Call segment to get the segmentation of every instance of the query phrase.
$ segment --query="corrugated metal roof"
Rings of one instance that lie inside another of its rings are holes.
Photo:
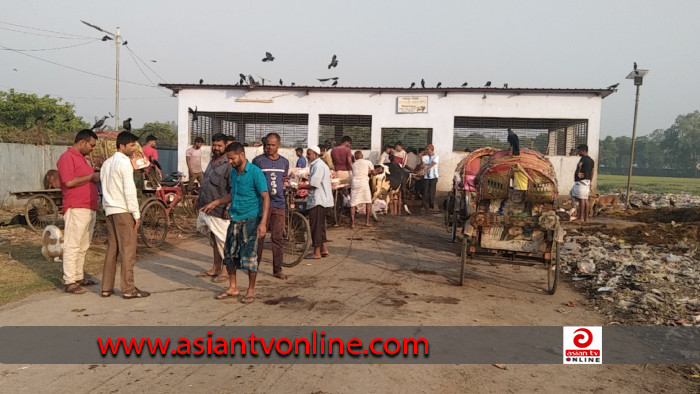
[[[247,85],[213,84],[193,84],[163,83],[158,85],[164,87],[176,93],[182,90],[191,89],[229,89],[246,90],[303,91],[307,92],[311,91],[336,92],[376,92],[399,93],[443,93],[446,95],[450,93],[514,93],[519,94],[523,93],[546,94],[594,94],[604,98],[618,90],[616,89],[583,89],[561,88],[517,88],[511,87],[507,88],[493,87],[457,87],[423,88],[379,87],[361,87],[303,86],[257,85],[252,87]]]

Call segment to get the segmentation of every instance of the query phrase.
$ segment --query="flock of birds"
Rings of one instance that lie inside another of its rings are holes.
[[[109,111],[109,115],[106,115],[96,121],[94,125],[91,128],[91,130],[100,130],[103,126],[107,118],[113,118],[114,116]],[[122,124],[124,131],[131,131],[132,127],[131,124],[132,118],[130,117],[125,120],[124,120]]]

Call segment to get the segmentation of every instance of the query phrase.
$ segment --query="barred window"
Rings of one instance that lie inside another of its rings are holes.
[[[189,130],[190,144],[197,137],[202,137],[207,142],[211,141],[211,135],[219,133],[235,136],[237,141],[252,144],[259,141],[267,134],[273,132],[278,133],[281,138],[281,146],[285,147],[308,146],[308,114],[250,113],[198,112],[198,119],[194,121],[191,113],[189,120]]]
[[[337,115],[323,114],[319,116],[319,145],[335,146],[339,144],[343,136],[350,136],[352,139],[352,149],[366,150],[371,148],[371,136],[372,132],[371,127],[372,119],[372,115]]]
[[[510,146],[507,141],[507,130],[511,129],[518,135],[521,148],[530,149],[552,156],[557,155],[561,156],[572,155],[572,151],[577,145],[587,143],[588,135],[588,119],[555,119],[533,118],[492,118],[470,117],[454,117],[454,128],[453,151],[473,150],[488,146],[500,149],[506,149]]]
[[[380,150],[383,151],[385,145],[389,145],[394,146],[399,140],[404,148],[416,148],[425,147],[433,142],[433,130],[430,128],[382,128],[382,143]]]

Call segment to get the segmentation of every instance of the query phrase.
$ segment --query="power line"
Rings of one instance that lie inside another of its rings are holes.
[[[55,62],[32,55],[22,52],[16,50],[11,48],[6,47],[0,43],[0,48],[4,48],[8,50],[13,51],[19,54],[52,64],[79,72],[91,75],[97,77],[114,81],[116,79],[111,77],[99,74],[69,66]],[[129,84],[149,87],[154,88],[160,88],[155,85],[151,85],[123,80],[120,79],[120,83],[121,82]]]
[[[90,41],[73,45],[60,47],[51,48],[33,49],[12,49],[4,48],[0,49],[1,50],[8,50],[20,52],[39,51],[48,51],[64,49],[76,47],[84,45],[92,44],[100,41],[98,40],[100,39],[92,39]]]
[[[11,26],[20,27],[28,29],[59,34],[63,36],[70,36],[80,38],[92,39],[93,37],[84,36],[75,34],[65,33],[49,30],[31,27],[12,23],[8,22],[0,21],[0,24],[11,25]],[[3,29],[29,34],[33,34],[32,33],[15,30],[8,29],[3,27]],[[68,38],[66,37],[54,37],[57,38]]]
[[[161,81],[165,83],[167,81],[157,73],[144,61],[129,47],[127,45],[127,50],[135,56],[143,64],[154,74],[159,78],[161,79]]]
[[[12,29],[4,27],[0,27],[0,29],[19,33],[31,35],[36,36],[46,37],[62,39],[83,40],[88,38],[92,39],[92,37],[68,37],[52,35],[37,33],[28,32],[19,30]]]
[[[130,49],[129,51],[130,55],[135,64],[139,70],[148,81],[152,83],[150,84],[156,85],[147,75],[140,66],[137,61],[132,51]]]

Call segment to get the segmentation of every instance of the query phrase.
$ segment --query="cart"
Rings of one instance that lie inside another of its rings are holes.
[[[559,272],[559,245],[563,240],[564,232],[552,205],[557,195],[557,183],[554,169],[549,159],[535,151],[521,150],[520,156],[513,156],[510,150],[494,152],[482,166],[474,179],[474,185],[476,189],[475,212],[471,213],[465,227],[461,258],[460,285],[463,285],[467,266],[476,256],[491,263],[504,263],[531,266],[542,263],[547,270],[547,291],[551,294],[555,294]]]
[[[11,192],[11,195],[20,200],[28,199],[25,205],[24,214],[28,227],[35,232],[41,232],[47,225],[58,225],[62,219],[62,193],[60,189],[48,189],[44,190]]]

